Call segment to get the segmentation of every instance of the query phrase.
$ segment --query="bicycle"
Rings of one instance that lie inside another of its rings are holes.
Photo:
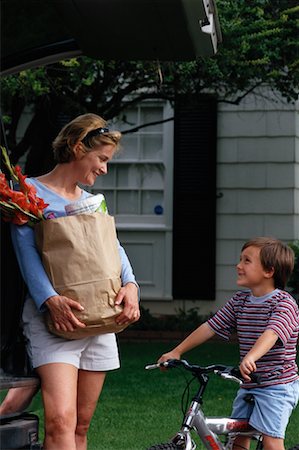
[[[234,442],[237,436],[246,436],[257,441],[256,450],[263,450],[262,435],[250,426],[248,419],[237,419],[226,417],[206,417],[202,411],[203,398],[209,379],[209,374],[214,373],[224,379],[234,381],[241,385],[243,381],[238,368],[233,367],[220,364],[215,364],[204,367],[189,364],[186,360],[174,360],[148,365],[144,368],[148,370],[164,367],[168,369],[182,367],[186,370],[192,373],[193,377],[199,382],[199,387],[192,400],[186,413],[185,414],[181,428],[169,442],[154,445],[146,450],[196,450],[196,442],[192,439],[191,432],[193,431],[198,435],[205,448],[211,450],[232,450]],[[254,401],[253,396],[248,394],[248,402]],[[258,379],[254,373],[251,378],[258,383]],[[288,450],[299,450],[299,445],[296,446]]]

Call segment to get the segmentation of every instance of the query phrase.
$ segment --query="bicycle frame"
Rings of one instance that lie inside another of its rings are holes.
[[[194,430],[195,432],[200,438],[205,447],[210,450],[232,450],[234,440],[238,436],[245,436],[259,440],[260,436],[256,431],[250,427],[247,419],[236,419],[221,417],[205,417],[205,416],[198,401],[192,401],[189,409],[184,419],[182,427],[180,431],[172,440],[172,442],[177,443],[177,441],[184,442],[183,450],[194,450],[196,446],[191,437],[191,430]],[[227,443],[223,444],[219,439],[219,435],[227,436]]]
[[[181,364],[187,370],[192,372],[199,382],[199,388],[191,402],[188,410],[184,418],[180,431],[172,438],[170,442],[173,446],[160,448],[169,448],[185,450],[196,450],[196,444],[192,439],[191,434],[192,430],[198,435],[206,449],[211,450],[232,450],[234,442],[237,436],[243,436],[258,439],[257,449],[262,449],[261,437],[258,432],[251,427],[247,419],[237,419],[222,417],[206,417],[203,412],[201,406],[203,402],[203,396],[210,377],[205,374],[213,371],[224,378],[236,381],[242,385],[241,379],[227,372],[223,373],[218,369],[221,367],[223,371],[229,368],[225,366],[209,366],[205,368],[201,368],[198,366],[192,366],[184,360],[170,360],[169,367],[176,367]],[[147,370],[163,366],[168,368],[167,363],[147,366]],[[220,435],[226,437],[226,444],[222,443],[219,438]],[[159,449],[159,445],[151,448],[153,449]]]

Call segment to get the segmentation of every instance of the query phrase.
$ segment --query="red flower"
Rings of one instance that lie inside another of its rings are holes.
[[[20,225],[26,224],[31,225],[45,219],[43,215],[43,211],[48,205],[40,198],[36,196],[36,190],[34,186],[26,183],[26,175],[23,175],[19,166],[12,166],[5,148],[1,147],[4,162],[9,171],[12,178],[15,181],[19,184],[19,192],[11,189],[3,173],[0,174],[0,209],[2,213],[2,217],[4,221],[11,222]]]
[[[27,223],[28,221],[28,216],[25,214],[19,211],[16,211],[14,216],[12,220],[12,223],[19,225],[23,225]]]
[[[0,175],[0,184],[1,198],[5,198],[9,199],[10,194],[9,193],[10,189],[8,185],[7,181],[4,174],[2,172]]]

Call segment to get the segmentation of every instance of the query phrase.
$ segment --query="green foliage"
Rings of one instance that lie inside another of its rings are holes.
[[[84,99],[85,86],[92,87],[89,100],[94,103],[93,93],[106,93],[106,97],[116,92],[121,96],[136,92],[142,88],[154,88],[155,93],[173,98],[176,92],[184,92],[197,93],[207,88],[216,92],[220,99],[228,99],[239,91],[247,90],[261,83],[266,83],[280,91],[289,100],[297,100],[298,90],[298,26],[299,7],[294,0],[264,0],[252,2],[241,0],[237,2],[233,0],[216,0],[223,38],[223,43],[219,45],[218,53],[212,58],[200,57],[197,61],[185,62],[168,62],[118,61],[99,61],[84,57],[71,59],[48,66],[22,72],[18,75],[3,77],[2,88],[6,96],[9,86],[11,95],[41,95],[57,89],[56,94],[63,93],[72,96],[71,91],[80,92],[80,100]],[[159,78],[159,69],[162,73],[163,80],[161,85]],[[101,97],[97,97],[97,102],[101,103]]]
[[[37,115],[46,117],[51,108],[72,117],[85,112],[95,112],[110,120],[121,115],[127,107],[145,99],[167,99],[172,103],[178,94],[199,95],[206,92],[215,94],[219,101],[237,104],[249,93],[263,84],[278,92],[288,101],[295,101],[298,97],[299,74],[298,41],[298,23],[299,7],[295,0],[258,0],[251,2],[244,0],[216,0],[223,40],[219,46],[217,54],[211,57],[201,57],[194,61],[181,62],[131,61],[101,61],[86,57],[74,58],[1,78],[2,113],[11,120],[6,122],[7,135],[9,148],[16,153],[14,163],[25,151],[22,144],[15,151],[17,125],[24,107],[34,104]],[[39,131],[40,127],[36,130],[31,129],[32,136]],[[43,102],[44,109],[39,108]]]
[[[134,324],[130,326],[130,330],[142,330],[165,331],[191,331],[198,327],[199,325],[207,319],[207,316],[199,316],[199,308],[197,307],[192,308],[186,311],[179,309],[176,315],[161,315],[157,317],[152,315],[149,310],[141,306],[141,317],[139,321]]]
[[[297,99],[299,78],[298,71],[298,41],[296,37],[298,33],[298,18],[299,8],[295,1],[281,0],[270,1],[266,0],[251,2],[244,0],[236,2],[232,0],[217,0],[218,9],[223,37],[223,42],[215,58],[218,68],[218,76],[210,79],[212,89],[218,88],[214,84],[220,81],[225,92],[222,96],[223,99],[230,97],[236,101],[253,88],[261,84],[266,84],[282,93],[289,101]]]
[[[22,96],[28,102],[34,101],[36,97],[46,94],[50,93],[51,89],[49,81],[44,67],[37,69],[22,71],[17,75],[6,76],[1,79],[1,89],[4,95],[4,98],[8,96]]]
[[[289,244],[289,246],[293,249],[295,256],[295,260],[294,269],[292,274],[288,282],[288,286],[291,290],[292,295],[298,300],[299,300],[299,240],[297,240]]]

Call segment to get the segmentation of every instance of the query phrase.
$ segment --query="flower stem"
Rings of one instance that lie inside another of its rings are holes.
[[[7,168],[8,169],[11,176],[15,181],[18,181],[18,177],[16,175],[13,167],[10,162],[10,161],[6,148],[2,146],[0,146],[1,148],[2,155],[4,163]]]

